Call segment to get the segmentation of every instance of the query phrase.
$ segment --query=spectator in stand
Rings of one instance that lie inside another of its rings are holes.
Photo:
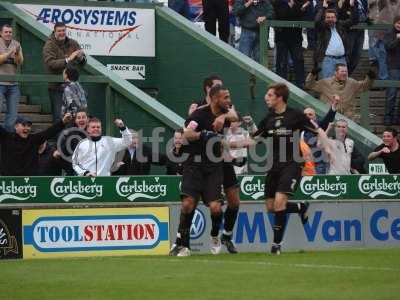
[[[322,71],[321,74],[321,79],[328,78],[334,74],[336,65],[340,63],[342,64],[346,64],[346,57],[349,48],[348,43],[348,34],[350,27],[358,22],[358,12],[354,3],[355,0],[350,0],[350,5],[352,9],[350,18],[343,20],[337,20],[337,12],[334,10],[326,8],[328,7],[327,1],[325,0],[322,8],[317,11],[315,26],[317,38],[317,44],[316,49],[314,52],[314,68],[320,65]]]
[[[166,156],[160,153],[152,152],[152,149],[146,145],[143,144],[140,140],[137,132],[131,130],[131,140],[129,145],[126,149],[119,152],[116,156],[114,165],[112,169],[112,175],[149,175],[151,170],[151,164],[161,165],[165,165],[167,160]]]
[[[63,120],[57,122],[47,129],[38,133],[30,134],[32,124],[31,120],[23,116],[17,116],[15,123],[15,133],[10,133],[0,126],[0,145],[2,149],[1,153],[2,175],[7,176],[27,176],[34,175],[36,172],[39,146],[47,140],[56,136],[71,119],[71,114],[66,114],[63,118]]]
[[[206,31],[216,36],[216,22],[218,19],[218,26],[219,38],[224,42],[228,43],[230,33],[229,18],[229,11],[228,0],[202,0],[203,12],[203,19],[205,23],[205,27]]]
[[[316,13],[316,9],[317,1],[315,0],[311,0],[304,13],[303,21],[310,21],[314,22],[315,21]],[[307,48],[313,50],[315,50],[316,43],[315,28],[308,28],[306,29],[307,37],[307,44],[308,42]]]
[[[231,122],[231,124],[225,135],[226,142],[230,145],[229,150],[229,159],[227,156],[225,161],[229,161],[233,159],[238,162],[241,162],[240,165],[233,163],[234,170],[236,175],[242,175],[248,173],[248,169],[247,158],[248,154],[247,147],[241,146],[242,142],[244,145],[250,137],[249,132],[242,127],[241,128],[242,123],[242,119],[238,120],[240,121],[235,122]],[[237,145],[236,147],[233,147],[233,143]]]
[[[101,121],[98,119],[93,117],[88,121],[87,132],[89,136],[79,143],[74,151],[72,159],[73,168],[78,176],[88,176],[92,177],[97,176],[109,176],[112,164],[113,164],[116,153],[123,150],[129,146],[132,140],[132,136],[129,130],[121,119],[116,119],[114,122],[122,134],[122,138],[116,138],[108,136],[102,136],[102,130]]]
[[[55,146],[50,146],[46,141],[39,146],[38,153],[38,159],[36,173],[35,175],[40,176],[62,176],[62,163],[61,158]]]
[[[67,66],[63,72],[63,78],[65,83],[64,85],[63,102],[61,110],[62,115],[68,112],[75,116],[76,112],[80,110],[87,110],[87,100],[86,93],[78,81],[79,79],[79,73],[77,69],[71,66]]]
[[[168,152],[167,153],[167,157],[168,159],[166,163],[167,175],[182,175],[183,169],[183,164],[185,160],[185,158],[182,146],[183,144],[183,129],[181,128],[174,132],[173,143],[173,148]]]
[[[239,51],[259,62],[260,60],[260,47],[259,28],[261,23],[263,23],[266,19],[271,20],[273,16],[273,8],[269,0],[236,0],[233,7],[233,14],[238,17],[241,28],[241,34],[239,44]]]
[[[351,76],[356,68],[360,60],[363,48],[365,31],[360,29],[352,29],[349,34],[348,39],[349,39],[348,58],[348,65],[349,75]],[[355,6],[358,11],[358,22],[366,22],[370,23],[368,16],[368,0],[356,0]]]
[[[79,142],[84,139],[88,137],[86,130],[88,123],[89,119],[86,110],[80,110],[77,111],[74,117],[74,121],[60,134],[57,143],[57,153],[61,158],[62,167],[66,173],[67,176],[71,176],[75,175],[72,165],[72,156],[75,149]]]
[[[340,63],[335,66],[336,70],[333,77],[323,79],[316,81],[316,79],[319,69],[313,69],[306,79],[305,87],[321,94],[319,99],[326,103],[330,103],[334,95],[338,95],[341,100],[338,105],[337,110],[340,113],[351,119],[356,120],[355,111],[356,100],[355,97],[360,93],[366,91],[371,87],[376,76],[375,72],[371,68],[368,72],[363,81],[357,81],[348,77],[348,72],[345,64]]]
[[[393,27],[390,31],[385,34],[384,40],[385,46],[387,53],[387,59],[389,71],[389,80],[400,80],[400,15],[394,18]],[[398,108],[396,113],[396,104],[397,88],[393,87],[387,88],[386,97],[386,105],[385,110],[384,123],[386,126],[395,125],[400,125],[400,108]]]
[[[8,24],[6,24],[1,27],[0,48],[0,75],[16,75],[17,67],[23,64],[23,58],[22,49],[19,42],[13,39],[12,27]],[[7,131],[12,132],[14,131],[14,125],[17,115],[17,109],[20,98],[20,92],[18,84],[15,82],[0,82],[0,113],[3,107],[3,103],[5,102],[7,106],[7,110],[4,121],[4,126]]]
[[[398,135],[397,131],[393,128],[387,128],[383,133],[383,143],[379,146],[373,152],[369,154],[368,159],[371,161],[377,158],[382,158],[387,169],[390,174],[400,174],[400,149],[399,144]]]
[[[310,147],[312,155],[314,159],[315,166],[315,170],[316,174],[326,174],[328,166],[327,161],[326,155],[318,146],[318,139],[317,135],[309,131],[305,131],[303,134],[303,138],[307,145]],[[336,109],[338,104],[340,100],[339,96],[336,95],[332,97],[331,108],[322,120],[319,120],[314,109],[310,107],[304,108],[304,114],[311,120],[315,121],[319,126],[321,128],[326,131],[330,123],[334,121],[336,113]]]
[[[46,42],[43,48],[43,58],[46,71],[51,74],[62,74],[68,64],[79,65],[86,63],[86,57],[78,42],[68,37],[67,37],[65,24],[57,22],[54,26],[54,30]],[[60,118],[63,98],[63,91],[62,84],[58,83],[49,83],[48,88],[51,105],[52,109],[53,121],[54,122]]]
[[[203,82],[203,90],[205,94],[205,98],[199,101],[192,103],[189,108],[188,115],[189,115],[199,107],[205,105],[210,104],[211,99],[209,95],[211,88],[217,85],[222,85],[222,80],[219,76],[215,75],[211,75],[211,76],[205,78]]]
[[[302,28],[281,28],[277,27],[275,31],[276,59],[276,71],[278,75],[286,79],[288,74],[288,56],[289,52],[293,61],[294,71],[295,71],[296,85],[300,88],[304,87],[305,74],[304,65],[304,61],[302,43]],[[307,8],[310,4],[310,1],[296,0],[273,0],[272,3],[274,10],[276,20],[301,21]]]

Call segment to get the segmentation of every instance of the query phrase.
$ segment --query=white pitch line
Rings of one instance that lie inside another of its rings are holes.
[[[301,268],[322,269],[348,270],[373,271],[387,271],[400,272],[400,268],[380,267],[375,267],[355,266],[351,265],[347,266],[343,265],[316,264],[303,264],[281,263],[261,261],[259,262],[251,261],[247,261],[239,260],[241,261],[226,260],[222,260],[196,259],[187,259],[183,257],[182,258],[160,259],[156,258],[148,259],[140,259],[140,260],[156,261],[154,260],[160,261],[189,263],[192,262],[204,263],[219,264],[225,264],[248,265],[253,265],[268,266]]]

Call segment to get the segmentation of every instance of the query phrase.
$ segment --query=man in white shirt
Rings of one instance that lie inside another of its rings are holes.
[[[116,153],[127,148],[130,144],[132,140],[132,135],[121,119],[117,119],[114,121],[115,125],[119,128],[122,134],[122,138],[116,138],[108,136],[102,136],[102,132],[101,121],[96,118],[91,118],[88,123],[87,132],[89,137],[81,141],[76,148],[72,156],[73,168],[78,176],[109,176],[110,174],[111,167],[114,161]]]

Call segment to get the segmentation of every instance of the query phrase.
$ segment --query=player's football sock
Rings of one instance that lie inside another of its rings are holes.
[[[273,230],[274,234],[274,238],[273,240],[274,244],[280,244],[283,238],[283,236],[285,229],[287,216],[286,215],[286,210],[282,210],[284,211],[279,211],[275,212],[275,220]]]
[[[224,231],[227,232],[232,232],[235,224],[238,213],[239,208],[238,207],[232,208],[228,206],[224,214]]]
[[[221,213],[215,214],[211,214],[212,225],[211,234],[212,237],[215,237],[219,235],[219,232],[221,225],[223,217],[222,211]]]
[[[287,202],[287,204],[286,209],[287,213],[299,213],[301,208],[301,207],[300,203],[291,202]]]
[[[180,223],[178,228],[178,232],[180,235],[180,239],[179,244],[178,243],[178,237],[179,235],[177,235],[177,244],[189,248],[190,240],[190,229],[192,221],[194,215],[194,211],[190,213],[184,213],[181,211],[180,219]]]

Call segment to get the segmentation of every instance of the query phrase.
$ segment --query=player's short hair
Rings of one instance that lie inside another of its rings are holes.
[[[339,123],[345,123],[346,125],[347,126],[348,126],[348,122],[344,119],[339,119],[335,121],[335,125],[337,125]]]
[[[4,28],[12,28],[12,26],[10,24],[6,23],[7,24],[3,24],[1,27],[0,31],[3,31]]]
[[[385,128],[383,132],[389,132],[391,133],[393,137],[397,137],[398,133],[398,131],[394,128],[390,127],[386,127],[388,128]]]
[[[207,87],[211,88],[213,84],[214,79],[215,80],[219,80],[223,81],[222,80],[219,76],[215,75],[211,75],[207,77],[203,80],[203,89],[204,93],[206,93],[206,89]]]
[[[93,123],[100,123],[101,125],[101,120],[96,117],[91,117],[88,122],[88,124]]]
[[[228,90],[225,86],[221,85],[217,85],[213,87],[210,90],[209,94],[210,98],[212,98],[217,95],[218,95],[220,91],[223,91]]]
[[[56,31],[56,29],[62,27],[66,27],[66,24],[62,22],[56,22],[54,26],[53,30]]]
[[[70,81],[71,81],[75,82],[79,80],[79,75],[80,77],[79,71],[75,68],[69,65],[67,65],[67,67],[65,69],[65,73]]]
[[[286,104],[288,102],[289,94],[289,89],[287,85],[283,83],[274,83],[268,87],[268,90],[273,89],[276,96],[281,97]]]
[[[339,63],[335,65],[335,71],[338,71],[340,67],[346,67],[347,69],[347,65],[343,63]]]

